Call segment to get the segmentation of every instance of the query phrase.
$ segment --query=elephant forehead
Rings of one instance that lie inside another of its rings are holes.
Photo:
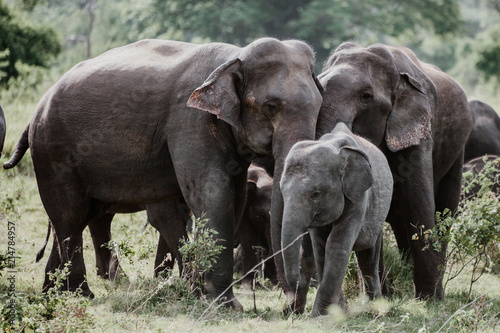
[[[317,177],[325,177],[331,174],[332,170],[340,169],[341,165],[341,160],[337,150],[336,152],[334,148],[324,144],[315,144],[317,145],[310,146],[296,152],[287,160],[285,168],[287,174],[298,175],[300,179],[305,179]]]

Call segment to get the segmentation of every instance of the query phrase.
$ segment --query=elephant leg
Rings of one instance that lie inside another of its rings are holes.
[[[452,213],[455,213],[458,207],[461,195],[462,185],[463,155],[463,151],[450,169],[441,180],[438,185],[435,198],[436,207],[436,211],[442,212],[446,209],[450,209]],[[445,271],[446,259],[447,243],[442,245],[441,252],[431,251],[435,252],[438,260],[439,276],[436,286],[435,294],[438,299],[444,299],[444,292],[442,285],[443,276]],[[432,290],[427,291],[423,290],[419,292],[426,298]]]
[[[386,270],[384,262],[384,254],[383,256],[384,251],[383,232],[382,233],[382,240],[379,245],[379,278],[381,286],[381,292],[383,296],[388,296],[389,292],[387,284],[387,279],[388,273]]]
[[[258,242],[259,236],[255,227],[247,220],[245,216],[243,216],[239,224],[237,233],[239,237],[240,241],[242,258],[243,274],[244,276],[242,280],[242,284],[250,285],[257,276],[258,270],[252,271],[254,267],[259,264],[259,258],[254,247],[254,246],[259,245]]]
[[[403,203],[399,196],[393,195],[393,197],[388,215],[386,219],[389,223],[394,234],[399,251],[405,261],[411,259],[410,246],[410,241],[407,236],[408,232],[407,224],[402,222],[407,218],[407,212],[403,209],[398,208],[400,207],[404,207],[404,201]]]
[[[372,300],[377,297],[381,297],[381,286],[379,274],[379,258],[381,255],[380,251],[383,237],[383,233],[381,231],[377,238],[375,245],[371,248],[360,251],[356,251],[357,260],[367,287],[367,293],[370,299]]]
[[[159,235],[158,245],[155,260],[155,264],[154,268],[155,276],[159,276],[162,272],[166,272],[173,269],[174,265],[174,260],[175,254],[173,257],[169,257],[168,254],[173,252],[168,245],[166,240],[164,239],[162,235]],[[182,271],[183,270],[179,269],[180,274],[182,275]],[[181,264],[178,265],[181,267]]]
[[[214,237],[219,245],[224,246],[216,261],[213,265],[213,269],[209,272],[205,274],[205,290],[210,298],[216,298],[223,301],[228,305],[242,310],[242,306],[235,297],[232,289],[233,273],[233,247],[234,227],[236,219],[235,212],[242,208],[234,207],[245,203],[235,203],[235,194],[239,191],[245,191],[246,177],[246,172],[243,178],[243,182],[236,183],[233,178],[227,178],[223,175],[215,175],[206,180],[203,184],[199,184],[200,187],[197,193],[205,198],[205,203],[197,208],[190,204],[196,216],[201,216],[204,212],[209,221],[207,227],[218,231]]]
[[[332,228],[328,226],[326,227],[309,229],[310,237],[312,241],[313,255],[314,253],[316,271],[318,280],[318,284],[321,284],[321,280],[322,280],[325,262],[325,254],[326,242]]]
[[[90,204],[82,200],[71,202],[71,194],[57,195],[55,190],[50,192],[53,196],[47,200],[44,190],[40,191],[43,202],[52,224],[54,232],[54,240],[51,254],[47,263],[45,270],[45,279],[43,285],[45,291],[54,286],[54,281],[51,281],[50,275],[58,269],[63,270],[66,264],[69,264],[69,274],[63,282],[62,289],[72,291],[81,290],[82,295],[93,298],[93,294],[89,288],[86,279],[86,272],[83,255],[83,250],[82,233],[88,222],[91,213]]]
[[[175,198],[162,203],[148,204],[146,207],[148,219],[151,225],[159,231],[160,235],[155,263],[155,276],[158,276],[164,269],[168,267],[167,258],[168,250],[171,253],[173,258],[177,259],[180,271],[182,275],[182,259],[178,249],[181,246],[180,239],[187,238],[186,229],[186,222],[180,209],[179,204],[179,199]]]
[[[443,298],[441,267],[443,255],[431,248],[425,251],[421,250],[427,245],[423,232],[435,227],[435,203],[431,142],[426,142],[425,144],[404,150],[388,159],[392,170],[395,181],[394,185],[393,200],[387,220],[391,225],[396,236],[399,248],[406,254],[406,247],[409,246],[409,253],[413,261],[413,274],[416,297],[421,298],[437,297],[439,299]],[[401,168],[402,161],[409,161],[408,169]]]
[[[271,281],[271,283],[275,284],[275,286],[279,282],[278,280],[275,263],[273,259],[268,257],[267,256],[264,266],[264,276]]]
[[[303,235],[302,246],[302,250],[300,268],[301,266],[302,275],[307,284],[304,290],[307,293],[309,289],[310,282],[315,272],[315,265],[314,252],[311,237],[309,234]],[[303,296],[306,297],[306,295]]]
[[[345,301],[342,289],[342,285],[345,275],[351,251],[354,243],[355,237],[352,235],[353,231],[349,229],[349,222],[356,223],[353,221],[342,221],[341,224],[333,228],[328,237],[326,244],[324,255],[324,265],[321,280],[313,307],[312,316],[326,315],[328,307],[333,304],[338,305],[345,310]],[[318,273],[320,272],[318,266]]]
[[[88,226],[92,238],[96,259],[97,275],[101,277],[112,281],[121,276],[126,276],[119,264],[118,258],[114,251],[110,249],[106,246],[111,239],[111,224],[114,214],[110,213],[107,213],[102,216],[91,221]]]

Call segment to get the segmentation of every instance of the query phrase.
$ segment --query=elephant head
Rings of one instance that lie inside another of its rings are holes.
[[[351,140],[331,142],[327,141],[332,134],[327,134],[319,141],[303,141],[293,146],[285,162],[285,169],[280,184],[284,201],[284,210],[282,232],[282,245],[284,249],[283,255],[286,279],[290,286],[294,287],[305,282],[300,273],[300,248],[301,242],[296,240],[309,228],[316,228],[331,224],[343,214],[345,207],[351,203],[360,201],[363,195],[372,185],[374,181],[372,170],[366,154]]]
[[[324,87],[323,102],[317,129],[317,136],[331,131],[336,123],[343,122],[356,134],[366,138],[379,147],[385,142],[389,150],[394,152],[419,144],[421,140],[430,138],[432,113],[436,99],[436,87],[417,65],[418,61],[410,50],[377,44],[364,48],[355,43],[344,43],[338,47],[325,64],[322,73],[318,78]]]
[[[282,164],[287,152],[295,142],[313,137],[319,110],[322,100],[320,91],[321,87],[314,73],[314,55],[312,50],[307,44],[297,41],[280,41],[270,38],[262,38],[241,49],[238,57],[227,61],[212,72],[202,85],[193,92],[188,101],[187,105],[212,113],[232,126],[235,135],[243,145],[240,149],[250,149],[254,154],[273,155],[276,161],[277,167],[282,169]]]

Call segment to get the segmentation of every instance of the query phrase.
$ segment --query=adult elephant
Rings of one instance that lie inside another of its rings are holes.
[[[259,155],[273,155],[279,170],[290,147],[297,141],[313,138],[322,97],[314,73],[314,56],[311,47],[300,41],[281,41],[264,37],[242,48],[223,43],[197,44],[160,40],[145,40],[111,50],[97,57],[78,64],[65,74],[42,98],[30,123],[25,130],[11,160],[4,164],[5,169],[14,166],[30,147],[41,199],[55,231],[54,244],[46,269],[44,288],[50,287],[49,274],[71,260],[71,270],[66,285],[69,290],[82,289],[84,294],[91,295],[85,276],[85,268],[82,251],[82,232],[88,224],[104,215],[114,204],[146,204],[176,200],[182,196],[196,217],[204,214],[210,221],[207,226],[217,230],[218,243],[225,247],[205,280],[205,288],[210,298],[224,297],[229,305],[242,308],[232,291],[233,247],[234,224],[242,212],[245,197],[246,171],[252,159]]]
[[[466,162],[478,157],[488,154],[496,155],[500,156],[500,118],[496,111],[489,105],[478,100],[471,100],[469,103],[473,118],[473,127],[465,146],[465,152],[464,159]]]
[[[434,250],[421,251],[425,244],[424,236],[414,240],[413,236],[435,226],[435,212],[448,208],[452,210],[457,207],[460,197],[464,146],[472,127],[472,119],[465,93],[456,81],[433,65],[421,62],[410,49],[377,44],[366,47],[349,42],[339,46],[326,62],[322,72],[318,77],[325,90],[316,133],[317,138],[331,131],[337,122],[343,122],[356,134],[367,139],[380,148],[387,157],[394,179],[394,188],[391,206],[387,219],[393,230],[400,250],[413,259],[413,274],[416,296],[420,298],[434,297],[443,300],[442,278],[445,250],[438,252]]]

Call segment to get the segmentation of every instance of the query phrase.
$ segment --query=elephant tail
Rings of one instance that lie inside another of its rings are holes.
[[[28,125],[25,129],[20,138],[17,145],[13,155],[10,159],[10,160],[4,163],[3,165],[4,169],[8,169],[12,168],[17,165],[22,158],[29,147],[29,143],[28,139],[29,133],[29,129],[30,125]]]
[[[2,108],[0,105],[0,154],[3,150],[3,149],[6,133],[6,125],[5,116]]]
[[[51,229],[51,225],[50,220],[49,220],[47,232],[45,241],[42,247],[37,254],[36,258],[36,262],[38,262],[43,258],[44,252],[48,242],[49,236],[50,238]]]

